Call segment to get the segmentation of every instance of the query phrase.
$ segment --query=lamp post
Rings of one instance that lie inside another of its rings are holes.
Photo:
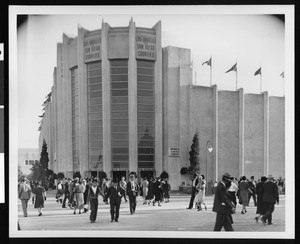
[[[208,140],[206,144],[206,177],[205,175],[207,184],[208,184],[208,174],[207,159],[207,152],[210,152],[210,154],[213,150],[213,148],[209,140]]]

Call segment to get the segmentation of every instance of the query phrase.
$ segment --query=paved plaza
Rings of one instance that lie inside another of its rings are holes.
[[[130,231],[193,231],[197,232],[202,231],[212,231],[215,223],[216,213],[212,212],[213,196],[206,196],[206,204],[209,210],[198,211],[194,209],[190,210],[186,209],[189,203],[190,195],[181,193],[171,193],[170,203],[162,203],[161,207],[157,206],[143,205],[141,196],[137,198],[137,204],[136,213],[131,215],[129,211],[129,204],[122,201],[120,212],[119,222],[110,223],[110,209],[109,205],[104,204],[100,196],[99,201],[98,213],[96,223],[90,223],[89,216],[90,212],[74,215],[70,208],[62,208],[61,204],[57,203],[53,191],[48,193],[47,199],[43,211],[43,215],[39,217],[37,210],[33,208],[33,204],[29,201],[28,211],[29,217],[23,217],[22,209],[20,199],[18,205],[18,219],[21,231],[30,230],[73,230]],[[280,205],[275,205],[275,210],[273,214],[273,221],[277,224],[270,226],[266,226],[261,223],[256,223],[254,219],[256,215],[256,208],[251,200],[246,214],[241,214],[241,205],[237,205],[237,210],[233,217],[234,222],[233,227],[235,231],[244,232],[244,231],[263,232],[285,232],[285,196],[280,195]]]

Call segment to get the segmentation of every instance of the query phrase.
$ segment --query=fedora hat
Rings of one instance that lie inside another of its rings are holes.
[[[232,181],[233,177],[231,177],[229,173],[225,172],[227,173],[224,173],[223,177],[222,175],[222,180],[227,181]]]
[[[269,174],[268,176],[268,180],[273,180],[274,178],[272,174]]]

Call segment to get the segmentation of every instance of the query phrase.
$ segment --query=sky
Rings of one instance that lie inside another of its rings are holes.
[[[18,127],[18,148],[38,148],[38,130],[40,118],[38,116],[43,114],[43,103],[53,84],[53,71],[56,64],[56,49],[57,43],[62,42],[63,33],[70,37],[76,37],[78,25],[89,30],[101,29],[102,20],[112,27],[127,26],[132,17],[137,27],[151,28],[160,20],[162,25],[162,47],[171,46],[186,48],[191,50],[191,59],[194,71],[193,80],[194,85],[209,86],[210,76],[210,67],[202,64],[212,56],[212,84],[217,84],[219,90],[236,90],[236,72],[224,73],[237,62],[238,76],[238,88],[243,88],[245,93],[260,93],[260,75],[254,76],[255,71],[262,67],[262,91],[268,91],[270,96],[283,96],[285,87],[284,79],[279,75],[284,71],[285,61],[285,22],[269,14],[243,14],[235,10],[233,14],[214,11],[203,12],[200,7],[198,12],[194,9],[180,11],[180,8],[173,12],[165,9],[154,10],[142,8],[140,12],[136,9],[129,11],[128,8],[118,9],[118,14],[101,9],[97,10],[86,8],[88,14],[74,14],[71,10],[58,14],[45,14],[42,10],[40,15],[30,14],[27,20],[17,29],[17,67]]]

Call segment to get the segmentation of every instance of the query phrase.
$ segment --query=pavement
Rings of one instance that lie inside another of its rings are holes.
[[[137,197],[137,202],[136,213],[131,215],[129,209],[129,203],[125,203],[123,199],[121,204],[119,222],[110,223],[110,206],[103,203],[102,197],[99,197],[99,202],[97,218],[95,223],[90,223],[89,216],[91,212],[74,215],[70,208],[62,208],[61,204],[56,202],[54,191],[48,191],[42,217],[37,212],[30,200],[28,206],[28,217],[23,217],[23,214],[20,199],[18,202],[18,221],[22,231],[29,230],[62,231],[60,230],[83,231],[90,231],[94,230],[101,231],[179,231],[183,232],[187,231],[198,232],[200,231],[209,232],[213,231],[216,215],[216,213],[212,212],[213,196],[206,196],[205,200],[208,209],[201,211],[194,209],[186,209],[190,199],[190,195],[176,192],[171,193],[170,202],[161,204],[161,207],[157,206],[143,205],[143,201],[142,197]],[[256,215],[256,208],[251,200],[246,214],[241,214],[242,205],[237,205],[237,209],[235,214],[233,214],[233,227],[236,232],[285,232],[285,199],[284,195],[280,195],[280,204],[275,206],[275,210],[273,214],[273,221],[277,224],[269,226],[258,223],[253,219]]]

